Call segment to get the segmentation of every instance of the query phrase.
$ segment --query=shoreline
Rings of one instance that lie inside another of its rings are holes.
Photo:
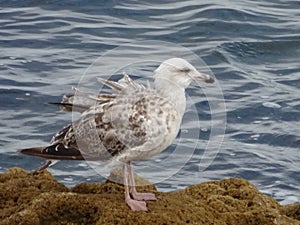
[[[230,178],[218,181],[211,181],[191,186],[175,192],[158,192],[154,185],[137,176],[137,183],[147,185],[136,187],[140,191],[150,191],[155,193],[158,201],[147,201],[148,212],[132,212],[124,201],[124,189],[122,185],[109,181],[102,183],[80,183],[70,189],[59,182],[47,171],[33,173],[17,167],[12,167],[0,175],[0,225],[28,224],[32,225],[65,224],[86,224],[91,225],[112,224],[196,224],[233,225],[237,224],[258,225],[278,224],[283,225],[300,225],[300,203],[281,205],[272,198],[262,193],[252,184],[246,180],[238,178]],[[116,180],[120,174],[115,170],[111,175]]]

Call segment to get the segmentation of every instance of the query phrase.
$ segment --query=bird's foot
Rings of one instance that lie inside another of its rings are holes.
[[[144,201],[140,201],[129,198],[127,199],[126,200],[127,205],[131,208],[132,211],[147,211],[148,209],[146,205],[146,202]]]
[[[157,200],[155,196],[155,194],[151,193],[141,193],[134,191],[130,193],[133,199],[139,201],[155,200]]]

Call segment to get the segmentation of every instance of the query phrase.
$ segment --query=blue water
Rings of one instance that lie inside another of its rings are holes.
[[[156,157],[145,162],[136,163],[137,172],[148,179],[154,181],[158,180],[157,187],[162,191],[177,190],[189,185],[211,180],[233,177],[242,177],[252,182],[263,192],[285,204],[300,201],[300,63],[300,1],[252,1],[248,0],[242,1],[164,1],[83,1],[76,0],[42,1],[37,0],[9,1],[1,1],[0,6],[0,148],[0,172],[4,172],[8,167],[18,166],[31,170],[43,164],[44,160],[17,154],[16,149],[33,146],[46,145],[54,133],[72,120],[72,114],[61,111],[58,107],[46,103],[59,101],[62,95],[78,84],[86,70],[97,58],[107,55],[117,47],[127,44],[135,50],[139,51],[135,44],[150,41],[172,43],[187,48],[205,62],[217,80],[217,84],[224,97],[226,109],[220,108],[226,115],[226,120],[216,121],[227,129],[221,146],[216,155],[205,155],[205,148],[211,133],[211,118],[208,101],[203,93],[208,93],[215,102],[221,101],[220,96],[214,96],[214,87],[205,87],[200,90],[194,85],[187,91],[199,114],[201,129],[189,115],[184,121],[181,133],[186,133],[190,130],[199,130],[201,138],[183,138],[172,145],[167,151]],[[98,167],[101,171],[101,163],[74,162],[66,161],[58,163],[48,170],[60,181],[70,186],[80,182],[92,182],[104,180],[92,167]],[[180,169],[170,177],[166,169],[161,170],[160,165],[177,146],[183,149],[192,150],[193,155],[181,166],[181,162],[187,152],[176,152],[175,156],[165,163]],[[144,71],[137,69],[132,71],[149,76],[150,72],[157,64],[146,61]],[[147,48],[144,55],[160,56],[160,49]],[[199,169],[204,156],[212,162],[204,169]],[[138,60],[135,54],[128,50],[125,55],[127,59]],[[176,56],[176,51],[172,51],[170,57]],[[108,74],[100,69],[96,73]],[[221,141],[222,135],[214,137]],[[119,60],[120,67],[126,67]],[[142,62],[136,67],[142,67]]]

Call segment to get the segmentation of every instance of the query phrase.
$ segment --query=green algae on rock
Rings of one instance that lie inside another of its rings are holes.
[[[147,201],[149,212],[132,212],[124,201],[124,190],[122,185],[109,181],[103,183],[79,184],[70,189],[56,181],[49,172],[31,173],[19,168],[11,168],[4,173],[0,175],[0,225],[15,225],[20,224],[29,225],[73,225],[131,224],[185,224],[244,225],[300,225],[300,204],[281,206],[273,199],[259,192],[255,186],[243,179],[232,178],[219,181],[213,181],[191,186],[179,191],[166,193],[158,192],[154,186],[141,178],[136,178],[138,183],[147,185],[136,187],[141,191],[148,191],[155,192],[158,201]],[[115,170],[111,175],[114,180],[118,180],[119,172]]]

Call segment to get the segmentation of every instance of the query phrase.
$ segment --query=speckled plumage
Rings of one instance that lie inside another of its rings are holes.
[[[124,74],[123,84],[111,81],[101,81],[105,84],[115,89],[117,94],[105,94],[88,97],[93,100],[94,104],[84,111],[82,117],[78,120],[60,130],[52,139],[49,146],[42,149],[40,156],[51,159],[72,159],[69,154],[74,153],[73,159],[102,160],[109,160],[113,158],[120,160],[141,160],[157,154],[166,148],[173,140],[176,136],[180,125],[181,119],[171,103],[165,98],[160,97],[155,90],[136,83]],[[73,96],[64,97],[64,101],[72,105],[76,108],[78,100]],[[82,98],[82,92],[78,98]]]
[[[82,117],[65,127],[54,136],[51,141],[50,146],[24,149],[20,150],[21,153],[48,158],[46,159],[97,160],[104,161],[113,160],[125,162],[124,169],[125,200],[132,210],[137,211],[141,210],[143,211],[147,210],[145,200],[156,200],[155,196],[151,193],[138,193],[135,188],[134,178],[130,162],[134,160],[143,160],[159,153],[168,147],[175,138],[179,130],[182,118],[185,111],[186,100],[185,95],[185,90],[192,80],[200,80],[209,83],[213,83],[214,79],[207,75],[199,73],[193,66],[183,59],[177,58],[173,58],[163,62],[155,71],[155,88],[146,87],[133,81],[130,77],[125,74],[123,78],[117,82],[104,80],[99,78],[100,82],[116,91],[112,94],[106,93],[102,93],[98,95],[93,95],[76,91],[75,95],[65,95],[61,104],[65,109],[81,112]]]

